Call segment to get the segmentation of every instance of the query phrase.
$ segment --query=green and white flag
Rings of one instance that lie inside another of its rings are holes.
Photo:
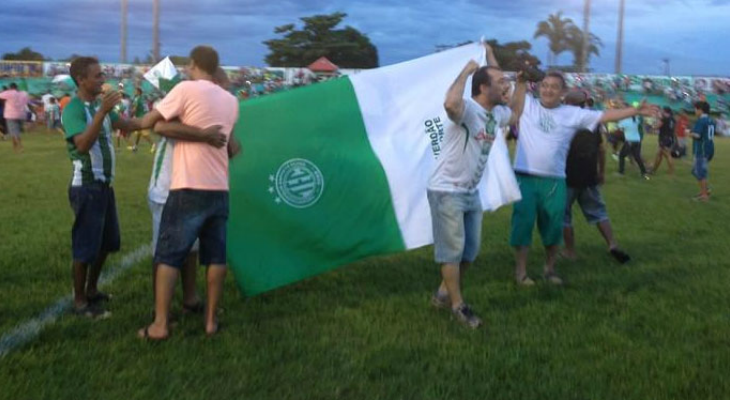
[[[368,256],[398,252],[432,244],[432,228],[426,188],[438,154],[447,119],[443,106],[447,90],[470,59],[484,64],[484,48],[477,43],[409,61],[277,94],[242,102],[235,134],[242,144],[243,153],[230,164],[230,213],[228,225],[228,256],[239,287],[247,295],[253,295],[307,278]],[[480,189],[486,210],[519,199],[519,191],[510,164],[504,136],[500,132],[492,148],[488,165]]]
[[[182,81],[177,69],[168,56],[163,59],[144,74],[144,78],[152,84],[156,88],[168,93],[176,83]]]

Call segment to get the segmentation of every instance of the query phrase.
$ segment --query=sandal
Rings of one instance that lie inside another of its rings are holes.
[[[182,307],[184,315],[185,314],[202,314],[205,310],[205,302],[201,301],[189,305],[183,303]]]
[[[145,341],[152,342],[161,342],[166,340],[170,338],[169,332],[167,335],[160,337],[153,337],[149,335],[149,327],[151,326],[146,326],[142,331],[138,331],[137,337]]]

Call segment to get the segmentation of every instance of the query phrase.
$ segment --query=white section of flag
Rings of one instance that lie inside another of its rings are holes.
[[[471,58],[483,66],[485,62],[485,50],[481,44],[471,44],[391,66],[365,71],[349,77],[354,87],[370,142],[386,173],[396,216],[406,248],[410,249],[427,245],[433,242],[430,212],[426,194],[427,185],[435,164],[430,138],[426,131],[426,122],[438,117],[445,125],[447,118],[443,105],[446,92],[467,63]],[[520,199],[520,192],[510,162],[504,133],[499,128],[497,137],[491,151],[486,171],[479,186],[484,210],[495,210],[501,206]],[[471,84],[470,79],[466,86],[465,96],[470,96]]]
[[[173,79],[178,73],[177,69],[171,61],[169,57],[167,57],[161,61],[144,74],[144,78],[148,81],[154,86],[159,89],[159,79],[161,78],[169,80]]]

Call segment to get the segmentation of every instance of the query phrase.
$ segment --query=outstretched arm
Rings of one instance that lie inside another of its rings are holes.
[[[657,116],[659,112],[658,106],[649,104],[644,101],[641,104],[638,108],[630,107],[619,109],[613,109],[605,111],[600,121],[602,123],[618,121],[631,117],[639,115],[647,117]]]
[[[464,111],[464,107],[463,96],[467,79],[480,67],[474,60],[470,60],[466,65],[447,92],[444,107],[448,116],[452,121],[457,122],[461,119]]]

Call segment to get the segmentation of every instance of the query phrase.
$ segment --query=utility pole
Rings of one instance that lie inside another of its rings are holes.
[[[622,74],[622,58],[623,36],[624,13],[625,7],[625,0],[620,0],[619,21],[618,32],[617,45],[615,65],[615,74]]]
[[[670,65],[670,60],[669,58],[665,58],[661,61],[663,61],[664,67],[664,75],[668,76],[669,77],[671,76]]]
[[[160,60],[160,53],[159,30],[159,19],[160,7],[159,0],[153,0],[153,52],[154,64]]]
[[[121,0],[121,37],[120,60],[121,63],[127,63],[127,24],[128,4],[128,0]]]
[[[588,72],[588,66],[589,54],[588,54],[590,42],[590,30],[589,26],[590,20],[590,16],[591,0],[585,0],[584,5],[583,37],[583,45],[582,60],[580,60],[581,66],[581,71],[585,73]]]

